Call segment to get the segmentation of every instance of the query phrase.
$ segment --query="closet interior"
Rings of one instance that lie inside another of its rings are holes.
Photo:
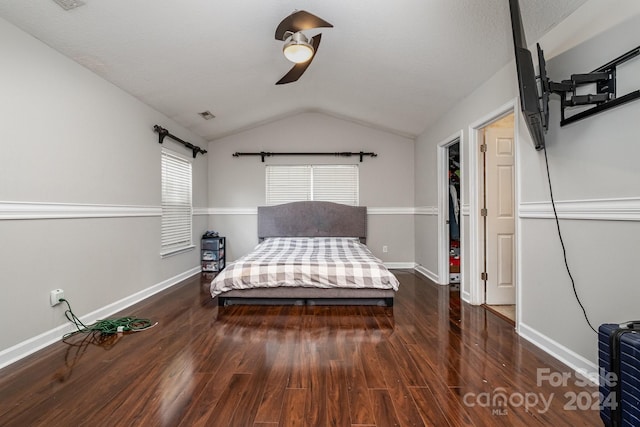
[[[460,284],[460,266],[461,262],[460,245],[460,144],[457,142],[448,147],[449,155],[449,169],[448,173],[449,181],[449,259],[449,284]]]

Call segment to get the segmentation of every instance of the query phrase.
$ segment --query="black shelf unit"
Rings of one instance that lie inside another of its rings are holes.
[[[225,266],[225,237],[203,237],[201,240],[201,260],[202,272],[214,273],[223,270]]]

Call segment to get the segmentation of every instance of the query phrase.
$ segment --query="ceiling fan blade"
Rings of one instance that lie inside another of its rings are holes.
[[[317,53],[321,38],[322,34],[319,34],[311,38],[310,42],[314,49],[314,53],[312,57],[307,61],[303,63],[295,64],[293,68],[275,84],[278,85],[285,84],[297,81],[307,69],[315,57]]]
[[[275,39],[280,40],[285,40],[287,32],[295,33],[297,32],[314,28],[327,27],[333,27],[333,25],[322,19],[310,13],[302,10],[293,13],[282,20],[275,32]]]

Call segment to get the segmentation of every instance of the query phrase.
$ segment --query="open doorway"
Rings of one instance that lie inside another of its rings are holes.
[[[515,289],[516,285],[515,268],[515,237],[516,217],[515,194],[515,155],[514,132],[514,114],[510,114],[482,128],[485,149],[482,154],[484,167],[483,208],[486,212],[482,226],[485,239],[484,257],[485,271],[485,304],[491,310],[515,323]]]
[[[460,196],[461,192],[460,183],[460,176],[461,172],[460,163],[460,143],[458,139],[457,141],[447,147],[448,167],[448,219],[447,219],[449,231],[448,247],[449,251],[449,283],[452,288],[459,289],[461,278],[461,247],[460,243],[461,237],[461,203]]]
[[[516,154],[514,109],[511,105],[471,128],[472,142],[470,150],[474,154],[470,160],[476,170],[470,175],[471,187],[471,200],[470,237],[472,241],[470,254],[471,288],[472,303],[481,304],[517,325],[517,234]]]
[[[464,272],[462,259],[464,230],[462,218],[463,189],[462,187],[463,157],[462,130],[438,144],[438,213],[439,222],[438,231],[438,282],[443,285],[449,285],[453,291],[460,291],[461,284],[464,280]]]

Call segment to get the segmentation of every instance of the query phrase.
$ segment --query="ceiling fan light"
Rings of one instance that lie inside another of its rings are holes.
[[[283,48],[283,53],[288,60],[295,63],[303,63],[310,60],[314,53],[313,46],[308,41],[306,37],[300,32],[293,34],[289,41],[286,42]]]

